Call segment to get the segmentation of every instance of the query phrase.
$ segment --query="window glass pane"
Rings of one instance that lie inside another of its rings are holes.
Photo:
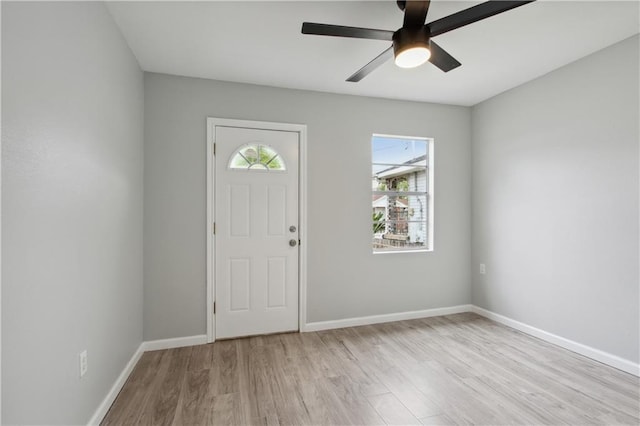
[[[373,251],[400,251],[429,249],[428,221],[429,217],[428,195],[429,181],[429,158],[427,157],[429,140],[409,138],[373,136],[372,141],[372,217]]]
[[[403,164],[409,162],[413,163],[417,161],[426,159],[427,151],[427,141],[423,140],[404,139],[378,136],[374,136],[372,140],[372,163],[380,163]]]
[[[232,158],[232,160],[230,166],[230,168],[247,168],[251,165],[250,164],[244,156],[237,154]]]
[[[395,247],[401,245],[409,248],[424,248],[427,241],[427,216],[428,208],[426,195],[412,196],[391,195],[387,194],[383,195],[378,194],[374,194],[372,198],[373,216],[372,215],[374,237],[385,239],[392,239],[395,241],[402,241],[403,244],[394,244]]]
[[[239,151],[246,160],[252,164],[256,162],[258,158],[258,151],[259,147],[255,145],[249,145]]]
[[[281,171],[287,170],[284,161],[280,155],[271,147],[259,144],[248,144],[239,148],[231,157],[228,168],[233,169],[255,170],[268,171],[272,170]]]

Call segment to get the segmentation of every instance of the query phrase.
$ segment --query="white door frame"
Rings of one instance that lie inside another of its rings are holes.
[[[215,236],[213,232],[213,224],[215,220],[215,161],[214,154],[215,132],[216,126],[233,127],[267,130],[297,132],[299,136],[299,227],[299,263],[298,267],[299,297],[298,305],[299,317],[299,332],[306,331],[307,285],[307,199],[306,195],[307,175],[307,141],[306,137],[307,125],[230,119],[207,117],[207,223],[206,227],[207,237],[207,304],[207,341],[210,343],[215,341],[215,316],[213,310],[215,299],[215,265],[213,261],[215,257]]]

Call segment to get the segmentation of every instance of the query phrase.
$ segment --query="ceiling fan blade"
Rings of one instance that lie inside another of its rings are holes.
[[[305,34],[344,37],[366,39],[374,39],[379,40],[392,41],[393,31],[343,26],[327,24],[304,22],[302,26],[302,33]]]
[[[431,55],[429,61],[434,65],[443,71],[447,72],[461,65],[462,64],[458,61],[443,49],[432,40],[430,40],[430,46]]]
[[[389,59],[393,57],[393,46],[391,46],[366,65],[349,77],[346,81],[351,82],[358,82],[377,68]]]
[[[430,36],[433,37],[461,27],[487,18],[507,11],[532,2],[536,0],[515,1],[499,0],[491,0],[453,14],[426,24],[430,31]]]
[[[430,0],[424,1],[411,0],[407,0],[405,4],[404,15],[403,27],[408,28],[414,28],[416,29],[421,27],[424,25],[430,3]]]

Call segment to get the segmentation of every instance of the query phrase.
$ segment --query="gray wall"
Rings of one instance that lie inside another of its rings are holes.
[[[202,334],[206,333],[206,116],[306,124],[308,128],[308,235],[303,242],[308,248],[308,322],[451,306],[469,303],[470,219],[470,108],[376,99],[228,83],[147,73],[145,77],[145,187],[144,258],[145,293],[144,338],[148,340]],[[373,133],[435,137],[435,251],[430,253],[372,255],[371,248],[370,140]]]
[[[142,241],[143,75],[103,3],[2,3],[2,229],[2,364],[3,424],[82,424],[88,421],[142,341]],[[89,369],[84,378],[79,380],[78,352],[87,348]]]
[[[533,326],[637,363],[639,359],[639,187],[639,38],[635,36],[478,105],[472,109],[473,146],[472,151],[473,236],[472,291],[474,304]],[[480,262],[487,264],[487,275],[478,275]]]

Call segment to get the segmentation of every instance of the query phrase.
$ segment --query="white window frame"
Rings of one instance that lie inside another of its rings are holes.
[[[373,143],[373,138],[378,137],[395,139],[418,140],[427,142],[427,188],[426,197],[428,209],[426,221],[427,237],[427,247],[423,248],[391,250],[383,250],[377,251],[371,246],[372,255],[381,255],[403,253],[416,253],[433,252],[435,248],[434,243],[434,220],[435,216],[434,178],[435,174],[434,169],[434,138],[421,136],[392,135],[388,134],[373,133],[369,144]],[[415,191],[408,191],[408,195],[415,195]],[[380,192],[372,189],[372,195]],[[372,155],[370,165],[373,166],[373,152]]]

